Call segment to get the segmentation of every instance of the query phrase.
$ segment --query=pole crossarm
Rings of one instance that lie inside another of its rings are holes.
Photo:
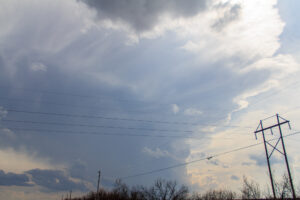
[[[280,124],[277,124],[264,128],[260,130],[257,130],[253,133],[258,133],[266,130],[271,129],[278,126],[288,123],[289,123],[288,119],[287,121],[279,123]]]

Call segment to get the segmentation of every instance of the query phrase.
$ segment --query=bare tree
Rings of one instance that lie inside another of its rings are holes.
[[[137,187],[133,187],[130,192],[130,194],[131,200],[146,200],[146,198],[147,188],[146,188],[143,186],[135,186]]]
[[[261,193],[258,183],[256,183],[253,181],[249,182],[245,176],[243,178],[243,186],[241,190],[242,195],[242,199],[259,199],[261,197]]]
[[[114,188],[112,192],[114,194],[120,198],[121,199],[128,199],[130,198],[129,195],[130,190],[127,185],[120,180],[121,179],[117,179],[115,183]]]
[[[167,181],[159,179],[158,179],[153,186],[148,189],[144,189],[145,196],[147,200],[183,200],[187,199],[188,193],[188,188],[185,186],[178,187],[177,183],[174,181]]]
[[[277,196],[283,199],[284,198],[292,197],[292,190],[289,179],[288,175],[286,173],[282,176],[282,180],[278,183],[279,182],[275,182],[275,187]]]
[[[191,199],[194,200],[231,200],[236,198],[236,193],[233,192],[229,190],[210,190],[202,195],[198,194],[194,194]]]
[[[266,199],[274,199],[273,195],[269,186],[270,185],[267,185],[266,190],[263,191],[263,195],[265,198]]]

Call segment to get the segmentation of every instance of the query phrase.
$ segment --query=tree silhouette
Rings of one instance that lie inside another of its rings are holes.
[[[242,198],[243,199],[259,199],[261,196],[261,192],[258,184],[253,181],[249,182],[245,176],[243,178],[243,186],[241,190]]]

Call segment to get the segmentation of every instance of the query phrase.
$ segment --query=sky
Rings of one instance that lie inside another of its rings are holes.
[[[267,118],[277,113],[285,119],[290,120],[291,131],[286,123],[282,128],[284,136],[300,130],[299,80],[300,44],[299,14],[300,2],[296,0],[277,1],[273,0],[260,1],[224,0],[164,0],[130,0],[126,1],[106,0],[23,0],[0,0],[0,189],[0,199],[59,199],[71,190],[73,195],[80,195],[96,190],[98,173],[101,169],[101,187],[111,188],[118,177],[129,185],[150,185],[158,178],[176,181],[189,187],[191,192],[201,192],[211,189],[224,188],[239,191],[244,176],[259,183],[262,189],[266,189],[269,184],[268,172],[263,144],[226,154],[221,153],[262,142],[261,133],[255,138],[254,132],[262,118],[264,127],[277,123],[275,117]],[[300,155],[297,147],[300,141],[300,134],[284,138],[295,186],[300,189]],[[273,153],[271,161],[275,177],[279,181],[286,168],[283,157],[277,152]],[[279,133],[277,128],[266,132],[267,139],[277,138]]]

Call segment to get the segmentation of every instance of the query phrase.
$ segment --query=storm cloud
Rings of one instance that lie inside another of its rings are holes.
[[[0,170],[0,186],[32,186],[32,184],[28,183],[29,181],[29,177],[25,174],[7,173],[6,173],[2,170]]]
[[[1,1],[0,24],[0,97],[1,138],[0,142],[2,155],[12,148],[11,159],[4,159],[0,166],[6,173],[1,173],[0,180],[9,180],[2,184],[33,184],[33,187],[23,187],[19,190],[40,190],[48,195],[54,191],[86,191],[87,187],[96,190],[98,171],[101,170],[101,186],[111,188],[115,179],[155,170],[206,157],[255,142],[247,138],[257,125],[259,119],[274,112],[284,113],[287,108],[281,106],[285,99],[272,99],[272,103],[260,100],[267,96],[272,88],[276,89],[276,83],[283,87],[299,79],[299,71],[293,78],[287,74],[293,72],[289,66],[299,66],[291,55],[276,54],[280,47],[280,38],[284,25],[274,1],[265,1],[261,9],[256,8],[260,1],[239,1],[235,4],[222,1],[194,0],[181,1],[177,0],[123,0],[72,0],[68,1],[52,0],[39,1],[31,0],[21,1]],[[264,170],[257,170],[265,162],[265,155],[249,151],[242,156],[242,152],[201,163],[154,173],[149,176],[139,176],[125,180],[128,185],[151,185],[157,178],[172,179],[197,189],[218,187],[224,181],[233,188],[240,187],[236,178],[255,170],[259,183],[264,181]],[[285,94],[292,102],[286,101],[285,105],[295,105],[300,101],[291,94]],[[196,138],[185,139],[173,137],[179,135]],[[167,137],[148,137],[163,135]],[[91,116],[86,118],[73,116]],[[287,82],[283,76],[289,77]],[[237,161],[243,163],[233,165]]]
[[[174,17],[191,17],[206,9],[207,5],[207,0],[189,0],[185,1],[179,0],[166,0],[162,1],[158,0],[128,0],[124,1],[112,0],[81,0],[86,4],[97,11],[98,17],[101,19],[109,19],[113,21],[119,21],[127,23],[129,26],[138,32],[146,31],[150,29],[158,23],[160,19],[163,15],[168,15]]]

